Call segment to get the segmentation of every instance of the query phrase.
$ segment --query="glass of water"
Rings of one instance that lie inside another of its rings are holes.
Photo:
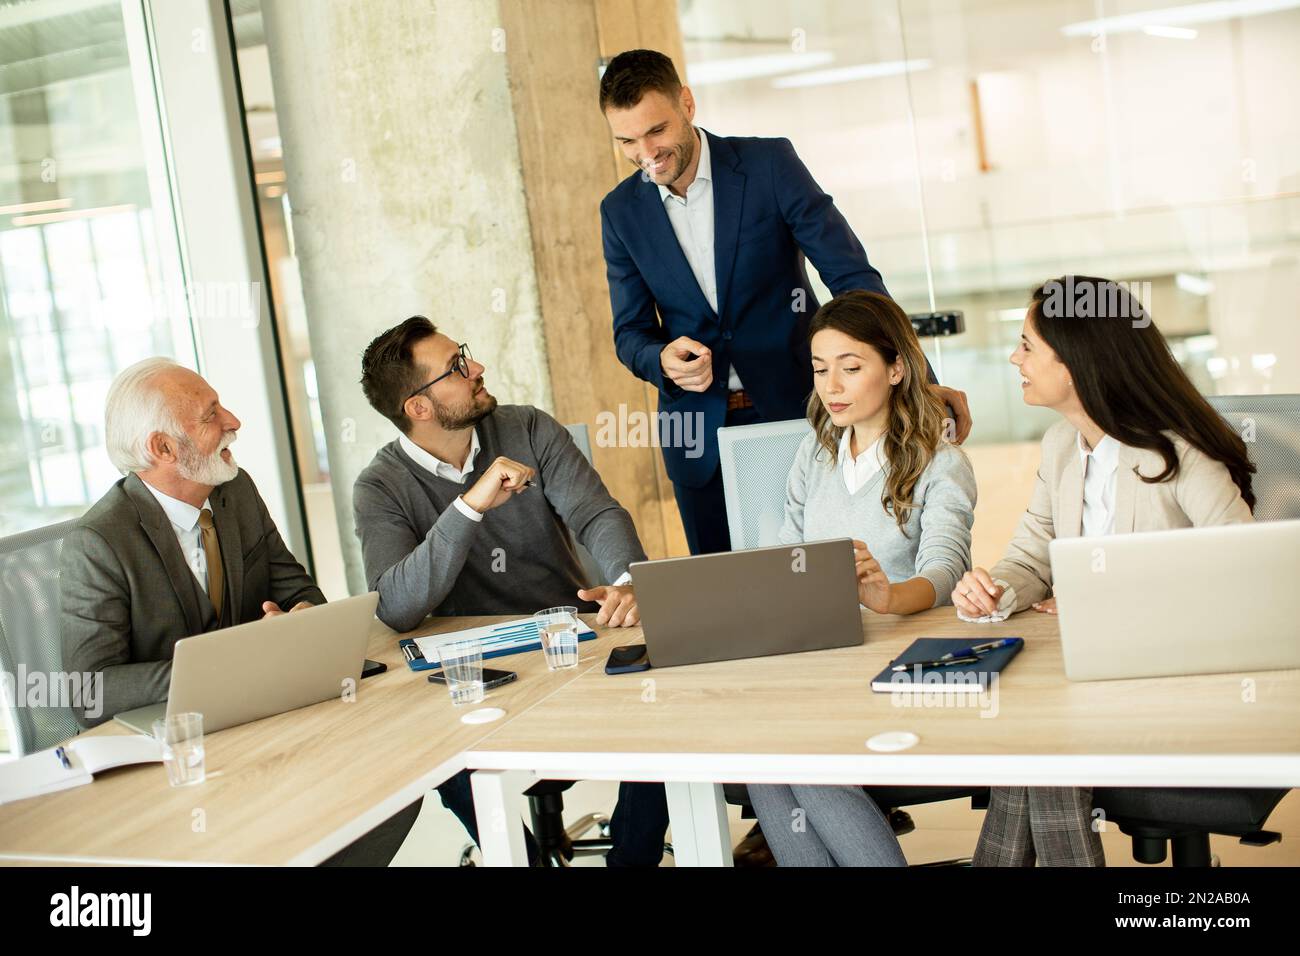
[[[205,780],[205,752],[203,738],[202,713],[188,712],[168,716],[154,721],[152,725],[153,735],[160,745],[169,782],[172,788],[200,784]]]
[[[580,626],[576,607],[553,607],[535,613],[534,618],[548,669],[553,670],[575,667],[578,662],[578,637]]]
[[[480,703],[485,697],[481,643],[476,639],[450,639],[436,644],[442,670],[454,705],[459,706]]]

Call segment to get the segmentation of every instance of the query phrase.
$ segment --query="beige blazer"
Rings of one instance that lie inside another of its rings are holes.
[[[1173,440],[1180,465],[1175,479],[1152,484],[1140,480],[1134,469],[1150,477],[1164,471],[1163,458],[1155,452],[1121,445],[1116,475],[1114,529],[1115,534],[1251,522],[1254,518],[1224,465],[1190,446],[1182,437],[1166,433]],[[1003,558],[990,571],[991,577],[1003,579],[1015,589],[1015,611],[1021,611],[1050,596],[1052,585],[1049,546],[1054,537],[1080,537],[1083,506],[1083,473],[1079,450],[1079,432],[1066,420],[1049,427],[1042,440],[1042,458],[1030,504]]]

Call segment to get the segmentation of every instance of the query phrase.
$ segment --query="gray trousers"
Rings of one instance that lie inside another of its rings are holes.
[[[1093,828],[1091,788],[1037,787],[992,787],[989,805],[972,862],[974,866],[1008,866],[1031,867],[1037,862],[1045,866],[1101,867],[1105,865],[1104,854],[1099,835]]]
[[[749,784],[748,789],[751,804],[778,865],[800,867],[861,866],[886,866],[903,867],[907,864],[898,841],[881,809],[860,787],[770,784]]]

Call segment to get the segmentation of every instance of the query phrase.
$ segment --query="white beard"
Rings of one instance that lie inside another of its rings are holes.
[[[181,478],[203,485],[217,486],[232,480],[237,476],[239,468],[232,454],[229,463],[221,457],[221,452],[235,440],[233,434],[228,440],[224,440],[221,446],[208,458],[200,458],[192,442],[186,437],[181,448],[181,454],[177,463],[177,471]]]

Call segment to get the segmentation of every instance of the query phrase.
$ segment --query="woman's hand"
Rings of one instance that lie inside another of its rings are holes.
[[[878,613],[890,613],[892,593],[892,585],[877,561],[872,555],[864,542],[854,540],[855,569],[858,581],[859,600],[861,604]]]
[[[1036,611],[1047,614],[1056,615],[1057,613],[1056,599],[1054,597],[1032,604],[1032,608]]]
[[[1004,591],[1003,587],[995,583],[985,569],[977,567],[965,573],[954,589],[951,596],[955,607],[969,617],[983,617],[994,613],[997,609],[999,601]]]

